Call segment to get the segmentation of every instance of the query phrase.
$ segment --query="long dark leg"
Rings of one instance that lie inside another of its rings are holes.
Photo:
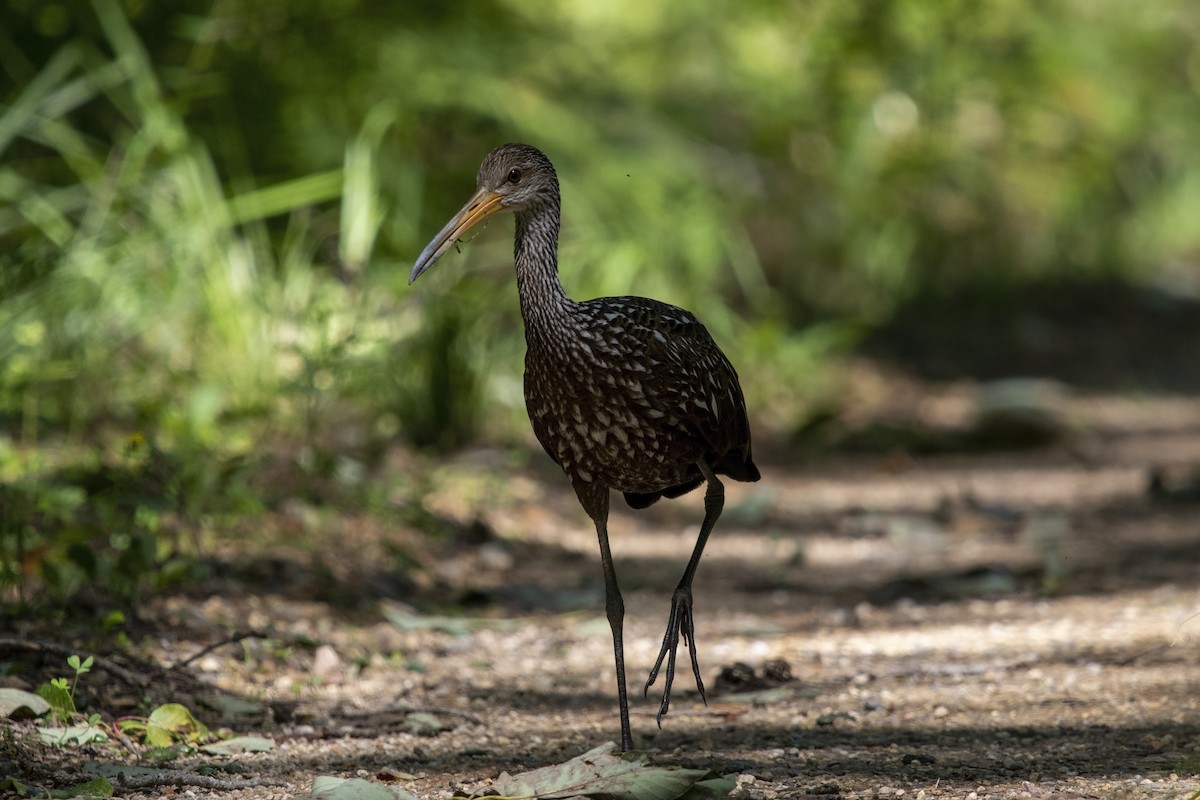
[[[656,680],[663,661],[667,660],[663,695],[656,719],[660,728],[662,717],[668,713],[671,690],[674,678],[677,647],[681,636],[689,651],[692,669],[701,698],[706,704],[706,696],[697,657],[694,633],[692,583],[706,543],[723,508],[724,496],[723,485],[708,465],[699,461],[697,465],[707,481],[707,488],[704,501],[705,515],[694,549],[680,581],[673,595],[670,615],[660,652],[647,680],[644,690],[645,695]]]
[[[603,574],[605,583],[606,614],[612,633],[616,672],[621,731],[621,751],[633,750],[624,664],[623,643],[623,627],[624,607],[616,576],[608,539],[607,524],[609,505],[609,493],[607,487],[596,487],[589,485],[576,485],[576,491],[581,503],[595,524],[600,548]]]

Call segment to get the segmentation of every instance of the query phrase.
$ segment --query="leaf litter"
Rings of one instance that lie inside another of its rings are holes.
[[[619,800],[675,800],[682,797],[691,800],[717,799],[727,794],[734,788],[734,781],[706,770],[690,769],[672,766],[656,766],[649,764],[649,754],[641,751],[617,753],[615,743],[609,742],[560,764],[540,768],[512,776],[504,773],[496,781],[492,789],[504,798],[537,798],[541,800],[553,800],[581,796]]]
[[[607,800],[718,800],[734,790],[735,781],[707,770],[649,764],[649,754],[641,751],[618,753],[614,742],[609,742],[564,762],[513,775],[502,773],[488,790],[469,794],[458,792],[453,795],[454,800],[471,800],[482,797],[510,800],[564,800],[575,797],[586,797]],[[417,800],[413,795],[403,790],[359,779],[346,780],[323,775],[314,781],[312,793],[293,800]]]

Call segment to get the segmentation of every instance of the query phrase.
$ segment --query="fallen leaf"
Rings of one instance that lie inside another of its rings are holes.
[[[648,763],[648,753],[616,753],[616,745],[610,742],[561,764],[540,768],[514,776],[503,774],[495,781],[494,788],[500,795],[510,798],[537,798],[541,800],[558,800],[578,796],[602,797],[608,800],[714,800],[727,794],[736,786],[732,780],[717,776],[709,771],[666,766],[653,766]]]
[[[796,697],[797,692],[793,687],[781,686],[773,688],[730,694],[721,698],[723,702],[735,703],[758,704],[762,705],[779,703],[791,700]]]
[[[416,735],[427,736],[432,736],[451,727],[434,715],[424,712],[414,712],[407,715],[405,719],[405,726],[407,730]]]
[[[314,779],[312,793],[292,799],[294,800],[418,800],[416,796],[396,787],[383,785],[360,779],[345,779],[329,776],[321,776]]]
[[[45,699],[34,693],[14,688],[0,688],[0,717],[17,719],[40,716],[50,711],[51,706]],[[27,709],[27,713],[17,714],[23,709]]]
[[[162,747],[171,745],[176,739],[187,742],[197,741],[207,735],[207,729],[191,713],[185,706],[175,703],[168,703],[155,708],[148,717],[146,735],[147,744]]]
[[[38,735],[44,743],[55,746],[63,746],[106,741],[108,737],[104,732],[87,724],[65,727],[37,726]]]
[[[206,701],[215,706],[224,716],[249,717],[262,716],[265,712],[263,705],[257,702],[245,700],[241,698],[219,695]]]
[[[275,741],[269,738],[253,736],[240,736],[202,746],[201,750],[210,754],[221,755],[233,755],[248,752],[265,752],[273,750],[276,745]]]
[[[103,778],[97,778],[85,783],[60,789],[50,790],[48,794],[52,798],[111,798],[114,793],[114,786],[107,780]]]

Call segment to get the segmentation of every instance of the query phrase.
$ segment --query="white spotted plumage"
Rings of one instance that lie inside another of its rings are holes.
[[[701,323],[689,311],[641,297],[606,297],[579,303],[567,298],[556,273],[560,195],[555,170],[543,153],[527,145],[511,144],[494,149],[481,164],[476,194],[423,251],[409,276],[412,282],[453,245],[458,236],[489,215],[505,209],[516,213],[515,266],[527,344],[524,396],[533,428],[540,443],[568,476],[583,508],[596,524],[605,580],[606,614],[613,632],[623,750],[632,749],[622,641],[623,606],[608,541],[609,490],[621,490],[630,506],[642,508],[662,497],[676,497],[706,482],[705,517],[691,558],[674,595],[666,635],[645,687],[652,685],[667,657],[666,682],[657,718],[667,714],[679,640],[688,641],[693,675],[703,698],[703,684],[695,651],[691,586],[705,543],[724,504],[721,474],[746,482],[760,479],[752,459],[750,428],[736,372]]]

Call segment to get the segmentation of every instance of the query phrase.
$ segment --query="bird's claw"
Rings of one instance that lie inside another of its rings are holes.
[[[650,672],[644,688],[644,696],[648,696],[649,689],[655,683],[665,658],[666,668],[662,698],[656,720],[660,729],[662,717],[668,713],[670,702],[670,695],[674,680],[677,649],[681,638],[689,652],[692,670],[701,699],[707,704],[705,689],[703,684],[696,651],[692,607],[692,595],[689,587],[680,586],[673,595],[671,611],[662,645],[655,663]]]

